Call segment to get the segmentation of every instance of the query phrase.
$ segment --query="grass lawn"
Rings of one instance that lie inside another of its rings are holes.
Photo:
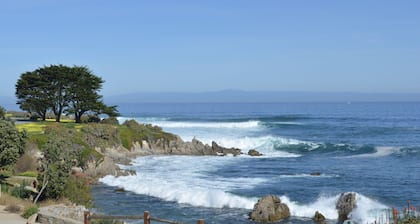
[[[54,119],[48,119],[45,121],[36,121],[18,124],[16,126],[20,132],[21,131],[25,130],[30,134],[43,134],[45,130],[46,127],[50,125],[57,125],[57,124]],[[87,124],[85,124],[75,123],[74,120],[62,120],[59,124],[64,127],[74,129],[78,131],[80,131],[82,127]]]

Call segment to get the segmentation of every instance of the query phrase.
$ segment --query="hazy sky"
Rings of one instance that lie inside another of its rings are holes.
[[[420,92],[420,1],[384,1],[354,0],[350,1],[278,0],[269,1],[223,0],[193,1],[171,0],[129,1],[113,0],[0,0],[0,96],[13,95],[16,81],[21,73],[48,64],[85,65],[107,81],[102,92],[105,96],[110,95],[143,91],[208,91],[228,89],[286,91],[328,91],[383,92]]]

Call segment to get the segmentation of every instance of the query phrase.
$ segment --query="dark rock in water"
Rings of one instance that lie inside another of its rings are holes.
[[[347,192],[341,194],[336,204],[336,208],[338,212],[338,223],[340,224],[349,219],[348,215],[349,215],[352,210],[356,207],[356,193],[352,192]]]
[[[312,176],[320,176],[321,174],[321,172],[313,172],[309,174]]]
[[[261,156],[264,154],[262,154],[256,150],[254,149],[252,149],[248,151],[248,155],[251,156]]]
[[[250,219],[257,222],[273,222],[281,220],[290,217],[290,212],[288,207],[286,204],[282,203],[279,197],[273,195],[269,195],[260,199],[254,206],[253,210],[250,214]]]
[[[114,190],[116,191],[114,192],[126,192],[124,188],[118,188]]]
[[[223,155],[233,154],[232,155],[236,156],[241,154],[241,150],[237,148],[227,148],[219,146],[216,142],[213,141],[211,146],[213,153],[214,151],[216,155],[222,154]]]
[[[325,224],[326,223],[325,221],[326,219],[324,215],[323,215],[317,211],[316,211],[313,219],[315,223],[321,224]]]

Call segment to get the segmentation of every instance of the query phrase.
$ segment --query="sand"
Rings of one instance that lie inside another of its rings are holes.
[[[4,210],[5,206],[1,206],[0,204],[0,223],[3,224],[26,224],[26,221],[28,221],[20,216],[20,215],[12,213],[5,211]]]

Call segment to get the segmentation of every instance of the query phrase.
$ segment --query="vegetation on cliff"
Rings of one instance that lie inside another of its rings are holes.
[[[75,121],[63,120],[59,123],[52,121],[23,122],[16,125],[10,121],[0,121],[2,126],[0,134],[5,140],[1,143],[8,141],[15,143],[12,148],[8,142],[8,148],[1,148],[0,157],[4,154],[7,160],[0,165],[0,169],[9,171],[3,173],[3,180],[12,175],[29,175],[38,179],[39,185],[35,188],[41,193],[32,195],[35,200],[39,200],[67,198],[78,204],[90,205],[91,198],[89,190],[89,184],[95,177],[83,172],[74,172],[73,167],[79,167],[83,170],[94,169],[104,162],[106,149],[122,149],[128,153],[135,142],[164,140],[168,141],[176,138],[177,136],[164,132],[161,128],[149,125],[140,124],[133,120],[127,121],[120,125],[115,118],[109,118],[97,123],[75,123]],[[27,197],[31,194],[22,194],[17,196]],[[98,175],[103,175],[103,172],[94,172]],[[13,192],[12,187],[7,191]],[[26,185],[31,183],[21,183]]]

